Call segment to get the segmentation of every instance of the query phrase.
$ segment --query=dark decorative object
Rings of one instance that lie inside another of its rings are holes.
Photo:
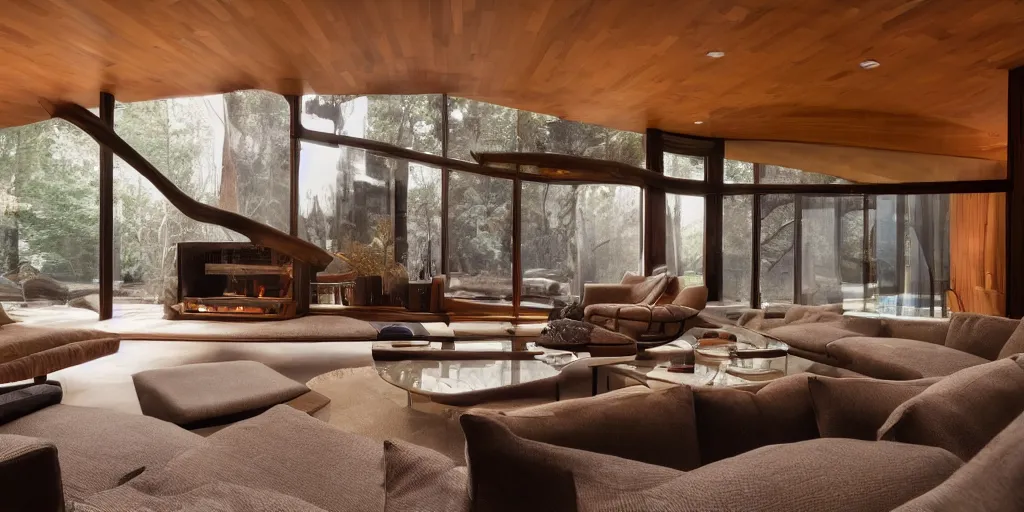
[[[594,357],[607,356],[631,355],[636,353],[636,341],[627,336],[586,322],[568,319],[563,319],[550,322],[536,342],[539,346],[552,349],[572,351],[588,351]]]
[[[413,330],[407,326],[395,324],[397,325],[388,325],[380,329],[378,335],[378,340],[411,340],[414,336]]]
[[[579,301],[574,301],[561,309],[560,316],[563,319],[582,321],[584,317],[584,308]]]
[[[414,281],[408,283],[408,294],[407,309],[416,312],[425,312],[430,311],[431,287],[431,281]]]
[[[380,305],[383,299],[383,280],[381,276],[358,276],[355,280],[354,306],[369,306]]]

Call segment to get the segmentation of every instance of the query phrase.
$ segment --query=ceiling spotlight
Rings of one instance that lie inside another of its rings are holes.
[[[717,59],[721,58],[725,56],[725,52],[721,51],[710,51],[706,53],[706,56],[710,58]]]
[[[695,126],[696,125],[700,125],[704,123],[704,121],[694,121]]]
[[[867,70],[878,68],[881,64],[877,61],[873,60],[864,60],[859,65],[862,69]]]

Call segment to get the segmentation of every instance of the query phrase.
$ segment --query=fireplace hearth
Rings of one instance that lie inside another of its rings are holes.
[[[223,319],[285,319],[303,315],[308,311],[309,281],[308,266],[290,256],[270,248],[242,242],[192,242],[178,244],[178,294],[182,318]]]

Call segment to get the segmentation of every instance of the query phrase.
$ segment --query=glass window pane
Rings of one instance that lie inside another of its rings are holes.
[[[793,195],[766,195],[761,197],[760,284],[760,301],[762,305],[793,303],[794,285],[794,232],[795,207]]]
[[[498,304],[512,304],[512,181],[452,171],[449,182],[449,282],[448,297]]]
[[[752,245],[752,214],[753,196],[724,196],[723,201],[723,259],[722,298],[725,303],[750,303],[750,295],[752,271],[751,267]]]
[[[765,184],[846,184],[850,182],[841,178],[785,167],[774,165],[765,165],[761,174],[759,182]]]
[[[540,303],[558,306],[582,295],[583,284],[597,282],[619,282],[627,271],[638,272],[640,263],[640,190],[636,187],[596,185],[558,185],[524,182],[522,197],[522,229],[523,287],[524,303]]]
[[[187,195],[201,202],[238,213],[286,232],[289,224],[289,117],[287,101],[281,95],[255,90],[219,95],[120,104],[115,107],[115,129],[121,136]],[[190,241],[245,241],[245,237],[221,227],[193,221],[174,208],[149,182],[119,159],[115,159],[115,277],[115,315],[126,314],[143,304],[177,302],[176,243]]]
[[[666,259],[669,271],[684,278],[686,286],[704,284],[704,232],[705,228],[704,217],[705,212],[704,197],[670,194],[666,194],[666,204],[668,219],[666,230]]]
[[[749,162],[725,159],[724,164],[724,182],[738,184],[751,184],[755,182],[754,177],[754,164]]]
[[[392,144],[401,147],[435,155],[441,155],[441,95],[304,95],[302,100],[301,125],[307,129],[356,137]]]
[[[98,293],[99,212],[98,203],[98,145],[84,132],[63,120],[49,120],[24,126],[0,129],[0,198],[3,210],[0,219],[0,269],[5,277],[0,280],[0,300],[9,314],[16,318],[27,312],[21,309],[64,305],[74,298]],[[75,309],[76,316],[95,317],[95,313],[85,309]],[[54,314],[66,316],[68,311],[61,307]]]
[[[664,174],[669,177],[685,179],[700,180],[704,180],[706,164],[706,159],[703,157],[690,156],[665,152],[663,158]]]
[[[517,151],[517,110],[492,104],[454,97],[448,97],[449,127],[448,157],[473,162],[471,152],[510,152]]]

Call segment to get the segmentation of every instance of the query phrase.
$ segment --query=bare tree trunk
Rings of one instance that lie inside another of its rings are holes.
[[[222,164],[218,197],[218,208],[234,212],[239,212],[238,191],[238,173],[232,148],[231,140],[234,135],[234,127],[230,121],[233,115],[238,115],[240,99],[236,95],[230,94],[223,94],[224,115],[223,124],[224,135],[222,147]]]

